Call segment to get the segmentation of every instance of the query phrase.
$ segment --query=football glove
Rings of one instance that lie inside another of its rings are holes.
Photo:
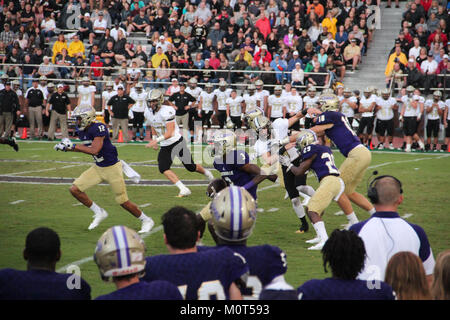
[[[75,147],[75,145],[71,140],[67,138],[63,138],[61,142],[61,144],[65,146],[67,150],[64,151],[70,150],[73,150]]]
[[[280,164],[286,167],[288,167],[291,163],[290,157],[289,156],[281,155],[280,154],[279,159]]]
[[[66,152],[67,150],[66,146],[60,142],[61,143],[59,143],[54,146],[54,150],[58,151],[62,151]]]
[[[231,120],[230,118],[227,118],[226,124],[226,128],[231,129],[235,128],[234,127],[234,124]]]

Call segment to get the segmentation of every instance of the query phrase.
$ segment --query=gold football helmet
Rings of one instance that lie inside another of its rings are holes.
[[[213,140],[213,149],[211,153],[211,156],[222,156],[226,154],[228,152],[235,149],[236,147],[236,137],[235,133],[231,130],[230,130],[225,129],[217,131],[214,135]]]
[[[96,115],[95,111],[91,106],[83,105],[75,108],[72,114],[72,118],[74,118],[78,128],[81,130],[83,130],[93,122],[96,120]]]
[[[145,256],[146,247],[144,242],[135,231],[125,226],[115,226],[108,229],[98,240],[94,255],[94,260],[98,267],[103,280],[107,281],[112,277],[127,276],[125,275],[137,274],[141,277],[144,273],[146,263]]]
[[[263,115],[261,114],[257,116],[252,118],[250,117],[248,122],[250,128],[258,132],[262,129],[267,128],[269,128],[271,124],[270,120],[266,117]]]
[[[339,100],[337,96],[335,94],[331,93],[332,94],[323,94],[319,97],[318,104],[319,104],[322,111],[338,111],[339,109]]]
[[[249,192],[242,187],[234,186],[230,186],[218,193],[212,202],[211,207],[213,225],[217,236],[222,239],[229,241],[239,241],[247,239],[251,234],[255,224],[256,218],[256,202]]]
[[[297,137],[296,144],[297,150],[300,152],[308,145],[317,143],[317,137],[314,131],[307,129],[305,130],[301,130],[299,136]]]
[[[155,112],[157,112],[164,102],[164,95],[159,89],[155,89],[150,91],[147,101],[148,101],[148,106]]]

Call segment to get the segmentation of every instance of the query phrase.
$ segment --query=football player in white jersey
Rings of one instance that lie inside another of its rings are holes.
[[[284,97],[286,97],[291,94],[291,90],[292,86],[290,83],[286,83],[285,85],[284,83],[282,90],[282,94],[280,94]]]
[[[317,108],[317,102],[319,98],[316,94],[316,89],[313,85],[307,89],[307,95],[304,96],[303,101],[303,108],[306,110],[310,108]],[[305,121],[304,125],[305,129],[308,129],[313,126],[313,116],[308,113],[305,117]]]
[[[338,96],[341,113],[345,115],[348,119],[348,123],[349,123],[351,127],[353,122],[355,111],[359,109],[358,101],[356,97],[352,95],[352,92],[350,88],[347,87],[343,89],[343,96]]]
[[[414,135],[413,136],[413,143],[411,147],[411,149],[415,150],[418,149],[423,151],[425,147],[423,142],[421,138],[418,133],[420,125],[423,124],[421,121],[425,111],[424,102],[425,104],[425,99],[421,94],[420,90],[417,87],[414,91],[414,93],[413,97],[418,97],[418,103],[419,107],[416,110],[417,122],[416,131]]]
[[[259,108],[261,108],[264,112],[265,115],[267,115],[268,103],[268,98],[270,94],[269,91],[264,89],[264,84],[262,80],[257,80],[256,82],[255,80],[256,91],[255,93],[259,101]]]
[[[188,87],[184,90],[197,100],[191,104],[191,108],[189,111],[189,124],[188,122],[190,132],[192,137],[194,137],[194,129],[195,131],[195,137],[198,141],[202,139],[199,135],[201,128],[200,123],[201,119],[198,114],[198,109],[199,97],[203,90],[196,84],[198,83],[196,78],[191,78],[188,82]],[[197,121],[197,125],[195,125]]]
[[[117,95],[117,91],[113,90],[113,83],[109,81],[109,82],[106,83],[105,89],[102,93],[102,113],[106,124],[109,125],[110,121],[110,115],[107,107],[107,103],[113,96]]]
[[[226,109],[227,117],[227,128],[230,129],[234,128],[235,129],[240,129],[242,126],[242,120],[245,113],[245,103],[242,97],[237,95],[236,89],[232,89],[230,97],[226,100],[227,111]]]
[[[130,118],[132,118],[133,128],[132,127],[133,136],[132,140],[136,141],[137,137],[136,136],[138,129],[139,131],[139,138],[142,142],[145,138],[144,133],[144,123],[145,119],[144,117],[144,113],[147,108],[147,98],[148,94],[143,89],[142,83],[137,83],[129,96],[135,101],[136,101],[134,105],[130,108]]]
[[[214,100],[213,98],[214,113],[216,116],[218,120],[220,128],[223,129],[227,118],[226,107],[226,100],[231,94],[231,90],[230,88],[226,89],[227,83],[227,82],[223,80],[219,82],[219,88],[214,90]]]
[[[175,119],[175,109],[167,105],[163,105],[164,101],[164,95],[159,89],[153,89],[148,98],[147,119],[152,128],[153,137],[158,137],[149,142],[146,146],[148,148],[158,149],[158,142],[161,147],[158,156],[158,166],[160,173],[164,174],[172,183],[179,188],[180,192],[178,197],[182,197],[190,195],[191,191],[182,183],[174,172],[170,169],[173,161],[174,157],[178,157],[181,161],[186,169],[191,172],[197,172],[207,176],[210,181],[215,178],[210,171],[205,169],[200,164],[195,164],[185,141],[181,134]]]
[[[264,112],[263,108],[259,107],[261,106],[260,101],[258,97],[258,95],[256,95],[256,87],[254,84],[250,84],[247,88],[247,94],[246,92],[243,96],[246,106],[246,113],[257,109],[257,108],[262,111],[260,112]]]
[[[92,85],[90,85],[90,81],[88,77],[83,77],[82,80],[82,85],[78,87],[78,97],[77,106],[89,106],[94,107],[95,97],[96,87]]]
[[[210,83],[206,83],[205,86],[205,90],[202,91],[199,97],[198,109],[199,115],[200,116],[202,120],[202,124],[205,129],[205,127],[210,128],[211,126],[211,117],[213,114],[213,98],[214,100],[213,85]]]
[[[414,95],[415,88],[409,85],[406,89],[406,95],[401,97],[401,101],[403,105],[399,119],[401,121],[403,121],[404,138],[406,145],[405,151],[410,153],[413,139],[417,139],[418,137],[419,145],[422,144],[420,148],[424,148],[424,144],[420,140],[417,134],[417,125],[420,120],[421,115],[423,110],[423,103],[420,102],[421,98],[419,95]]]
[[[282,86],[278,85],[274,87],[274,94],[269,96],[268,101],[268,110],[267,114],[271,121],[272,122],[279,118],[282,118],[285,113],[285,109],[287,105],[285,98],[281,95],[282,93]]]
[[[427,151],[431,150],[431,136],[433,135],[434,138],[433,143],[434,143],[432,151],[436,152],[438,150],[437,148],[440,123],[441,116],[443,115],[445,108],[445,103],[440,100],[442,96],[441,91],[435,91],[433,94],[433,98],[426,100],[424,105],[427,117],[426,134],[427,132],[427,142],[425,146],[425,150]]]
[[[449,124],[450,118],[450,99],[447,99],[445,102],[445,107],[443,121],[445,129],[445,144],[441,146],[441,150],[442,152],[446,152],[450,141],[450,128]]]
[[[285,95],[285,97],[287,104],[287,108],[284,110],[286,111],[284,115],[285,118],[289,119],[295,116],[298,112],[302,111],[303,105],[303,100],[301,96],[297,91],[296,87],[292,86],[291,85],[290,91],[289,93]],[[296,121],[290,128],[293,130],[299,131],[300,129],[300,121]]]
[[[360,139],[362,144],[364,144],[367,148],[371,148],[370,147],[374,126],[374,111],[376,106],[375,95],[372,94],[372,89],[368,87],[363,90],[363,95],[360,100],[359,110],[362,114],[357,134]],[[365,128],[367,130],[365,134],[364,132]]]
[[[385,135],[387,132],[389,144],[389,149],[393,150],[394,148],[393,144],[394,122],[394,110],[397,110],[398,108],[395,98],[391,97],[388,89],[383,89],[381,93],[381,97],[376,98],[376,109],[375,107],[376,115],[376,130],[378,142],[377,149],[384,149]]]

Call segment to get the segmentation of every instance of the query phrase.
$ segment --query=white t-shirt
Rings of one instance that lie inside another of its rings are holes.
[[[317,102],[319,98],[318,96],[314,96],[312,99],[309,95],[306,95],[303,99],[303,104],[306,109],[313,107],[317,107]],[[306,114],[306,118],[311,118],[313,117],[309,114]]]
[[[186,92],[192,95],[196,100],[197,102],[198,100],[198,99],[203,90],[199,87],[197,87],[193,89],[192,89],[189,87],[188,86],[185,90],[185,92]]]
[[[169,106],[163,105],[154,115],[153,111],[149,108],[147,108],[150,114],[146,116],[147,120],[147,124],[153,127],[157,133],[158,137],[163,136],[166,131],[166,124],[172,122],[175,124],[175,130],[173,136],[168,139],[161,141],[160,144],[162,146],[168,146],[178,141],[181,137],[180,131],[175,119],[175,115],[176,113],[175,109]]]
[[[290,92],[287,96],[286,94],[287,108],[287,112],[290,113],[297,113],[302,110],[303,105],[303,101],[302,97],[298,94],[294,95],[293,96]]]
[[[269,148],[269,141],[264,141],[260,139],[258,139],[255,144],[254,147],[254,148],[256,154],[256,158],[259,157],[260,157],[270,151]]]
[[[425,98],[423,96],[417,95],[412,96],[416,98],[418,97],[419,98],[418,102],[419,102],[418,108],[416,110],[416,116],[419,116],[421,112],[420,109],[420,105],[425,103]]]
[[[444,110],[445,108],[445,104],[444,102],[439,100],[436,107],[435,105],[430,113],[427,113],[427,119],[430,120],[439,120],[440,118],[438,111],[438,109]],[[434,103],[434,100],[432,99],[428,99],[425,103],[425,108],[431,107]]]
[[[270,95],[268,99],[268,104],[271,108],[271,112],[270,117],[273,118],[278,118],[283,117],[283,108],[287,106],[286,99],[282,96],[278,97],[274,95]]]
[[[226,100],[226,104],[229,105],[230,111],[230,116],[235,117],[240,117],[242,113],[242,109],[241,104],[243,100],[243,98],[239,96],[238,95],[235,99],[231,98],[231,97]]]
[[[38,86],[38,90],[39,89],[43,92],[44,96],[44,99],[47,100],[49,92],[48,91],[47,86],[42,86],[40,83]]]
[[[246,104],[246,113],[250,111],[252,111],[258,108],[257,104],[258,98],[259,97],[255,94],[251,95],[251,96],[247,93],[243,95],[243,98]],[[262,110],[263,112],[263,108],[259,108]]]
[[[107,27],[107,23],[106,19],[103,18],[101,22],[99,19],[96,19],[93,24],[94,33],[104,34]],[[96,30],[94,29],[98,27],[105,28],[105,30]]]
[[[136,79],[139,73],[141,73],[141,70],[138,68],[128,68],[127,70],[127,74],[130,75],[130,78],[135,79]]]
[[[414,56],[414,60],[415,59],[419,56],[421,47],[419,46],[420,47],[415,48],[417,47],[412,47],[409,51],[408,57],[413,56]]]
[[[226,111],[226,101],[228,97],[230,97],[232,89],[227,89],[224,91],[219,90],[221,89],[215,89],[213,92],[216,97],[217,97],[218,109],[219,110]]]
[[[269,97],[270,95],[269,91],[264,89],[260,91],[256,91],[255,94],[260,102],[260,107],[263,111],[265,106],[264,104],[264,101],[265,97]]]
[[[130,94],[130,97],[137,102],[131,107],[131,111],[138,112],[144,112],[147,106],[146,100],[148,95],[145,91],[143,91],[140,93],[139,93],[136,91],[135,91]]]
[[[201,107],[203,111],[208,112],[213,111],[213,106],[212,102],[215,94],[213,92],[209,93],[205,92],[207,91],[202,91],[199,98],[201,98],[202,102],[202,107]]]
[[[394,113],[393,108],[396,103],[396,102],[395,98],[391,97],[390,97],[386,100],[381,97],[380,97],[376,99],[376,104],[382,108],[378,110],[376,115],[378,120],[389,120],[393,119],[394,115]]]
[[[438,66],[437,62],[434,60],[431,61],[425,60],[421,63],[420,67],[421,71],[426,72],[433,74],[436,70]]]
[[[111,92],[110,92],[106,90],[102,92],[102,98],[105,103],[106,104],[109,100],[112,97],[116,95],[117,95],[117,91],[112,90]]]
[[[78,87],[78,92],[80,99],[80,105],[86,105],[93,106],[92,103],[91,98],[91,94],[96,92],[96,87],[92,85],[86,87],[83,85]]]
[[[345,115],[347,118],[354,117],[354,109],[346,102],[345,102],[341,104],[341,113]],[[358,104],[357,103],[357,99],[354,95],[346,99],[352,103]],[[346,98],[344,96],[340,96],[339,99],[340,102]]]
[[[360,106],[364,108],[368,108],[371,104],[375,102],[375,98],[372,94],[368,99],[364,96],[361,97],[360,102]],[[362,113],[362,117],[372,117],[374,114],[373,110],[372,112],[364,112]]]

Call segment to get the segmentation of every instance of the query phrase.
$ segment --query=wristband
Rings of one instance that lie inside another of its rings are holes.
[[[286,172],[288,172],[293,166],[293,164],[292,163],[287,167]]]
[[[255,184],[252,179],[251,181],[244,185],[243,187],[247,190],[248,190],[255,186]]]
[[[159,136],[156,140],[158,143],[166,139],[165,138],[164,136],[163,136]]]

